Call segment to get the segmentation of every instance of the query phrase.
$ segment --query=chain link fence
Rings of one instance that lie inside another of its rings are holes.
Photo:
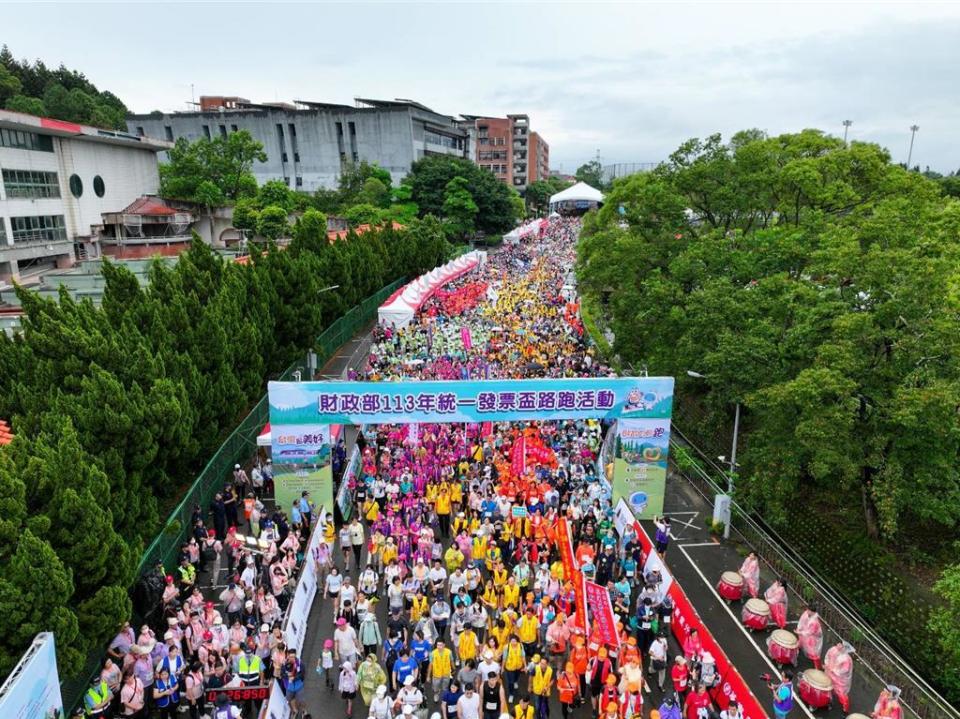
[[[245,463],[257,449],[257,437],[269,418],[268,396],[264,395],[225,440],[188,489],[179,505],[171,512],[163,528],[141,557],[137,572],[138,579],[159,564],[172,568],[181,545],[188,540],[191,528],[191,518],[196,506],[206,507],[232,474],[235,463]],[[321,367],[334,356],[338,349],[352,339],[376,317],[377,309],[406,279],[401,279],[383,288],[347,312],[330,325],[316,340],[317,368]],[[106,655],[103,649],[92,652],[81,672],[60,682],[64,708],[71,710],[80,703],[92,677],[99,672]],[[297,371],[303,372],[308,365],[306,353],[278,376],[279,381],[291,381]],[[131,619],[132,626],[138,627],[148,619],[135,612]]]

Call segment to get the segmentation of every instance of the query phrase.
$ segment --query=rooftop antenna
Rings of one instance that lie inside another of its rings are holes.
[[[191,93],[191,97],[190,108],[192,109],[196,107],[194,92],[194,85],[192,82],[190,85]]]

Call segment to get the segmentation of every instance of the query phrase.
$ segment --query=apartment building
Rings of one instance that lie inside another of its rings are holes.
[[[502,118],[472,115],[461,115],[460,126],[469,133],[473,152],[472,157],[481,168],[491,171],[500,179],[522,193],[528,184],[549,177],[549,146],[539,134],[531,130],[529,115],[515,114]]]

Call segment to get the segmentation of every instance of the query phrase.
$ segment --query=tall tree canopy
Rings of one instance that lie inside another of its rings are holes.
[[[0,104],[6,109],[110,129],[125,129],[127,108],[115,95],[107,91],[100,91],[82,73],[69,69],[62,65],[52,71],[41,61],[16,60],[5,44],[0,51]]]
[[[266,156],[261,143],[253,138],[247,131],[242,130],[223,137],[201,138],[191,143],[184,138],[179,138],[169,153],[169,162],[160,165],[160,194],[165,197],[192,201],[209,206],[214,206],[257,194],[257,184],[251,172],[254,161],[266,162]],[[266,204],[273,204],[273,196],[277,194],[273,183],[267,183],[259,192],[266,192]]]

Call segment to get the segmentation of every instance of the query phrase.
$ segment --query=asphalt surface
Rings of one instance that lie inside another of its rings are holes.
[[[741,602],[729,604],[720,598],[715,589],[723,571],[737,571],[744,558],[733,543],[716,540],[704,525],[704,518],[712,516],[712,506],[682,477],[671,473],[667,482],[664,513],[671,517],[672,532],[678,538],[671,542],[666,558],[666,564],[687,595],[697,612],[755,695],[772,716],[771,694],[761,675],[767,673],[776,675],[778,668],[768,656],[766,641],[769,632],[752,632],[744,628],[740,620]],[[870,715],[882,686],[881,681],[863,668],[854,655],[854,672],[850,698],[850,711]],[[830,708],[813,713],[806,707],[798,704],[791,713],[791,717],[827,717],[831,719],[843,719],[846,715],[835,701]],[[790,591],[788,606],[788,629],[793,631],[805,604],[797,594]],[[761,561],[760,594],[772,583],[775,576]],[[797,667],[793,669],[795,676],[814,665],[801,652]],[[824,626],[824,652],[840,640]],[[651,537],[655,530],[651,523],[643,522]]]

